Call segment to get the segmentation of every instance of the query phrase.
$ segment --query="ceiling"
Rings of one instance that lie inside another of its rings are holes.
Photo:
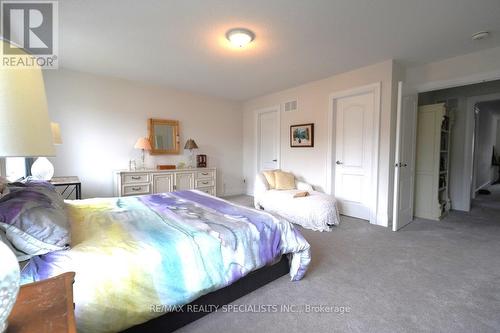
[[[500,45],[500,0],[285,0],[180,0],[176,1],[160,0],[65,0],[59,2],[60,66],[81,71],[167,85],[176,88],[236,100],[243,100],[389,59],[396,59],[407,67]],[[230,48],[224,37],[225,31],[235,27],[245,27],[255,31],[256,39],[246,50]],[[479,30],[489,30],[493,33],[489,39],[473,42],[470,36]]]

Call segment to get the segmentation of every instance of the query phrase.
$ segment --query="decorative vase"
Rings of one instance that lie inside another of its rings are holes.
[[[34,178],[40,180],[51,180],[54,174],[54,168],[51,162],[45,157],[39,157],[33,164],[31,168],[31,173]]]
[[[7,245],[0,241],[0,315],[0,332],[5,332],[7,327],[7,319],[14,305],[19,289],[20,275],[19,264],[14,254]]]

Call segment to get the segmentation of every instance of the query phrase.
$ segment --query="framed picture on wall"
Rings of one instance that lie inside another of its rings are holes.
[[[310,123],[306,124],[294,125],[290,126],[290,147],[314,147],[314,123]]]

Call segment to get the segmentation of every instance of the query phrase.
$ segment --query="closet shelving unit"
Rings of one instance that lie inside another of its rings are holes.
[[[451,203],[449,197],[449,172],[450,150],[450,119],[445,106],[445,114],[442,118],[441,127],[440,144],[439,187],[439,192],[438,197],[439,203],[441,210],[441,214],[440,218],[447,214],[450,209]]]
[[[436,104],[420,106],[418,112],[417,139],[416,179],[415,194],[415,216],[428,219],[439,220],[447,214],[451,207],[451,202],[449,196],[449,169],[451,132],[450,117],[444,102]]]

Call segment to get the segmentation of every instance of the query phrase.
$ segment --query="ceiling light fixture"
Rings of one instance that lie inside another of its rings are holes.
[[[481,31],[472,35],[472,39],[475,40],[482,40],[488,38],[490,33],[487,31]]]
[[[247,29],[241,28],[230,29],[226,34],[226,37],[233,45],[241,48],[247,45],[255,39],[255,34],[251,31]]]

